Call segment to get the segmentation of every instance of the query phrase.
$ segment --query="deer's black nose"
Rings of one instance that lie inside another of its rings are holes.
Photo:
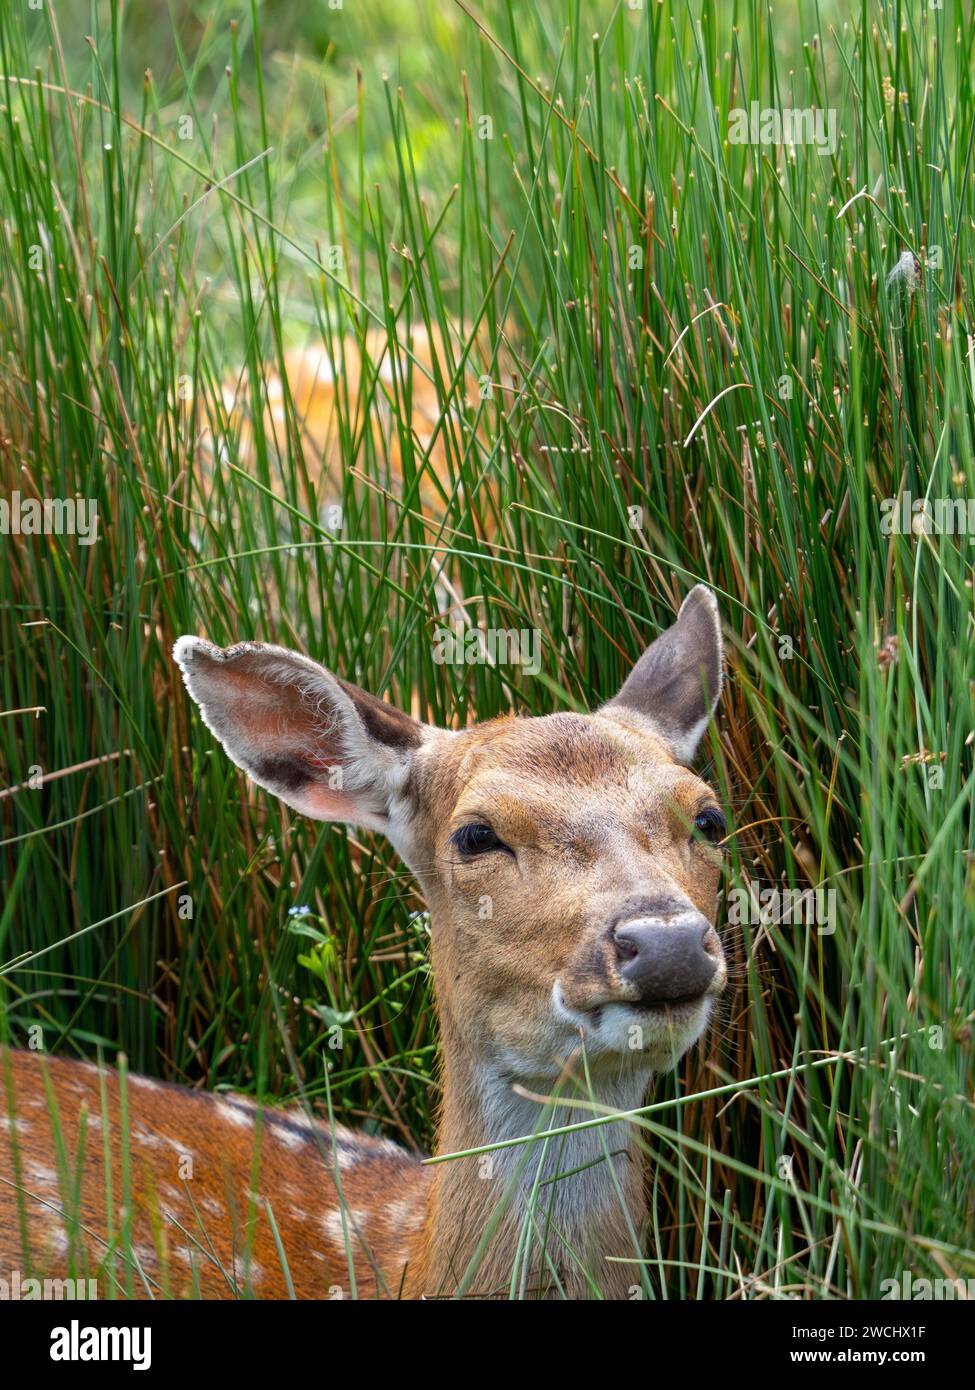
[[[612,932],[622,979],[635,985],[639,992],[639,1002],[646,1005],[671,1003],[698,998],[708,989],[717,968],[717,960],[705,950],[705,942],[710,926],[703,914],[688,910],[671,920],[645,918],[618,925]]]

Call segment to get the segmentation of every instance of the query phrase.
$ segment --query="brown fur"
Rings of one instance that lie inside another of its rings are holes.
[[[297,1298],[348,1298],[352,1292],[347,1250],[352,1250],[357,1297],[396,1296],[407,1246],[414,1237],[432,1173],[391,1142],[308,1121],[302,1112],[262,1109],[240,1096],[219,1097],[133,1076],[126,1083],[128,1127],[122,1128],[118,1072],[105,1067],[106,1109],[96,1066],[15,1050],[0,1057],[0,1087],[5,1080],[14,1104],[0,1121],[0,1271],[21,1270],[22,1276],[96,1278],[100,1297],[129,1288],[135,1296],[289,1298],[286,1275],[265,1204],[269,1201]],[[106,1171],[110,1174],[116,1237],[122,1220],[124,1149],[130,1156],[133,1260],[117,1238],[113,1254],[105,1209]],[[60,1172],[52,1117],[61,1131],[65,1167]],[[21,1206],[28,1235],[29,1256],[21,1248]],[[86,1131],[83,1159],[77,1163],[82,1123]],[[337,1184],[348,1212],[343,1230]],[[104,1157],[106,1134],[110,1158],[107,1171]]]
[[[688,843],[686,828],[703,805],[715,802],[706,784],[672,760],[663,744],[643,724],[609,716],[552,715],[542,719],[497,721],[434,744],[420,763],[418,799],[424,813],[415,869],[431,909],[433,961],[444,1058],[444,1099],[437,1150],[450,1153],[478,1147],[496,1136],[486,1132],[474,1070],[495,1060],[499,1047],[538,1053],[539,1025],[556,978],[561,978],[567,1003],[580,1010],[627,998],[606,941],[605,920],[628,903],[663,892],[683,892],[710,921],[715,915],[719,855]],[[430,1214],[405,1283],[408,1293],[452,1293],[499,1198],[498,1184],[477,1178],[478,1158],[438,1166]],[[619,1174],[630,1212],[611,1200],[588,1231],[570,1233],[590,1242],[589,1265],[605,1295],[623,1297],[634,1281],[632,1268],[605,1263],[604,1254],[633,1255],[626,1216],[641,1216],[641,1166],[628,1134]],[[502,840],[518,844],[524,864],[458,863],[447,842],[457,823],[486,816]],[[488,1296],[506,1293],[520,1219],[514,1210],[503,1223],[478,1271],[472,1291]],[[565,1070],[566,1055],[555,1050],[538,1058],[538,1073],[515,1078],[536,1092],[549,1093]],[[587,1060],[597,1093],[601,1071],[611,1081],[620,1071],[620,1058]],[[584,1296],[585,1283],[572,1268],[561,1271],[569,1293]],[[483,893],[493,897],[494,920],[480,920],[479,907]],[[565,1109],[555,1119],[563,1124],[583,1117]],[[562,1185],[568,1192],[583,1179],[570,1176]],[[716,932],[710,948],[721,956]]]
[[[695,817],[716,804],[712,790],[684,766],[704,730],[720,685],[721,643],[714,597],[698,587],[686,599],[676,622],[645,653],[619,700],[593,714],[501,719],[460,732],[431,729],[383,705],[300,655],[252,643],[222,651],[196,638],[181,638],[174,653],[204,719],[236,763],[295,808],[323,819],[352,819],[387,833],[422,886],[430,910],[433,971],[442,1042],[442,1103],[437,1157],[493,1148],[426,1168],[391,1145],[249,1108],[243,1103],[132,1079],[128,1087],[135,1242],[148,1277],[176,1294],[198,1287],[209,1296],[229,1296],[241,1283],[261,1296],[285,1296],[286,1285],[264,1201],[270,1202],[299,1297],[352,1292],[346,1249],[352,1247],[357,1293],[369,1296],[627,1296],[644,1218],[636,1130],[617,1115],[641,1106],[652,1072],[672,1065],[703,1031],[728,974],[714,922],[721,852],[690,833]],[[0,1265],[18,1266],[16,1190],[27,1195],[32,1262],[85,1249],[89,1264],[103,1262],[108,1231],[101,1135],[90,1135],[80,1177],[82,1231],[53,1172],[58,1145],[45,1113],[45,1074],[58,1103],[67,1155],[78,1153],[79,1106],[101,1117],[97,1073],[80,1065],[11,1055],[15,1115],[0,1148],[3,1176],[13,1171],[13,1144],[20,1145],[20,1174],[0,1185]],[[707,969],[692,995],[639,993],[616,931],[638,926],[656,942],[678,921]],[[510,1142],[581,1118],[565,1101],[593,1101],[610,1122],[527,1146]],[[108,1126],[112,1190],[121,1193],[122,1139],[116,1078],[109,1072]],[[455,843],[460,826],[488,825],[501,843],[475,856]],[[176,1162],[193,1155],[192,1180],[180,1185]],[[123,1279],[116,1260],[103,1271]],[[258,1206],[247,1216],[252,1186]]]

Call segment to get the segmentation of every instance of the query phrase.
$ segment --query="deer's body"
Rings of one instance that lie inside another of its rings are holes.
[[[13,1103],[0,1120],[0,1194],[0,1270],[29,1269],[33,1277],[96,1277],[100,1296],[128,1288],[136,1296],[289,1298],[288,1275],[298,1298],[351,1297],[350,1251],[358,1297],[395,1296],[421,1221],[432,1172],[394,1142],[311,1120],[301,1109],[263,1108],[237,1094],[214,1095],[129,1074],[125,1082],[127,1119],[123,1121],[117,1070],[15,1050],[0,1062],[0,1095],[6,1080]],[[123,1150],[129,1155],[131,1234],[122,1240]],[[106,1212],[106,1138],[115,1218]],[[22,1249],[18,1186],[29,1239],[29,1263]],[[51,1122],[52,1112],[63,1137],[62,1161]],[[78,1163],[81,1124],[85,1125],[84,1159]],[[282,1261],[275,1241],[272,1217],[286,1258]]]
[[[139,1297],[270,1298],[392,1297],[452,1292],[451,1265],[463,1276],[498,1201],[495,1182],[469,1176],[474,1160],[432,1168],[392,1141],[309,1119],[301,1109],[262,1108],[240,1094],[213,1095],[130,1074],[125,1078],[127,1121],[122,1121],[117,1070],[15,1050],[5,1057],[13,1104],[0,1127],[0,1199],[0,1270],[27,1269],[37,1278],[96,1278],[102,1298],[113,1288]],[[603,1138],[610,1152],[627,1147],[622,1125],[592,1132],[593,1139],[563,1145],[545,1172],[591,1165],[588,1177],[563,1179],[552,1215],[559,1229],[581,1250],[587,1225],[599,1235],[593,1263],[631,1248],[624,1215],[601,1166]],[[470,1296],[507,1297],[518,1234],[518,1209],[513,1206],[486,1261],[478,1266]],[[641,1165],[634,1151],[612,1161],[637,1223],[641,1206]],[[505,1134],[531,1133],[538,1121],[536,1104],[513,1107]],[[128,1154],[131,1230],[122,1240],[123,1147]],[[498,1163],[497,1182],[510,1178],[524,1149],[514,1149]],[[561,1271],[564,1292],[579,1298],[587,1293],[575,1270]],[[106,1220],[106,1136],[115,1220]],[[68,1160],[59,1167],[51,1106]],[[23,1259],[18,1187],[31,1257]],[[635,1088],[618,1097],[629,1108],[640,1103]],[[634,1279],[621,1265],[620,1296]],[[81,1124],[85,1124],[84,1161],[78,1163]],[[563,1108],[561,1123],[579,1118]]]
[[[446,435],[457,430],[456,418],[443,422],[444,415],[457,417],[462,406],[477,402],[478,384],[472,365],[449,400],[445,397],[458,348],[446,345],[439,333],[430,334],[421,326],[414,326],[402,344],[397,344],[395,363],[386,332],[370,330],[361,344],[351,336],[338,340],[328,352],[323,345],[289,350],[284,356],[283,371],[270,370],[261,385],[260,406],[254,404],[244,376],[223,386],[221,407],[212,423],[212,434],[219,439],[225,422],[237,436],[237,459],[245,468],[257,466],[256,430],[262,434],[271,462],[270,479],[277,486],[276,456],[287,457],[290,420],[307,470],[316,482],[328,481],[320,494],[337,502],[342,500],[344,474],[361,444],[364,430],[370,430],[378,458],[386,462],[387,474],[381,481],[396,498],[404,495],[403,456],[398,421],[408,420],[416,467],[428,455],[412,504],[429,516],[442,516],[444,494],[452,490]],[[209,446],[217,456],[221,452],[210,438]],[[437,367],[446,379],[437,384]]]
[[[181,639],[175,654],[208,726],[239,766],[306,816],[355,822],[386,834],[411,868],[428,902],[443,1068],[437,1155],[465,1155],[429,1167],[390,1144],[252,1106],[234,1097],[205,1097],[130,1078],[128,1087],[132,1190],[164,1209],[157,1221],[186,1273],[209,1295],[232,1293],[234,1268],[258,1296],[283,1296],[287,1288],[269,1208],[299,1297],[353,1293],[369,1295],[418,1297],[624,1296],[633,1285],[645,1214],[637,1133],[625,1119],[579,1129],[580,1120],[639,1107],[654,1071],[671,1067],[703,1031],[727,974],[714,922],[723,822],[712,791],[686,768],[714,706],[721,680],[721,645],[713,597],[699,587],[685,601],[676,624],[650,646],[615,699],[594,714],[499,720],[457,732],[430,729],[294,653],[251,643],[222,651],[194,638]],[[38,1059],[15,1055],[15,1137],[30,1162],[45,1167],[48,1209],[56,1202]],[[90,1117],[100,1113],[96,1072],[55,1063],[51,1077],[72,1115],[86,1098]],[[96,1154],[84,1168],[85,1224],[105,1241],[104,1172]],[[0,1194],[0,1263],[16,1225],[8,1191]],[[223,1232],[218,1243],[197,1219],[202,1199]],[[177,1163],[195,1150],[190,1179],[180,1184]],[[577,1128],[527,1143],[510,1142],[575,1124]],[[213,1245],[218,1257],[196,1275]],[[53,1230],[56,1245],[77,1236]]]

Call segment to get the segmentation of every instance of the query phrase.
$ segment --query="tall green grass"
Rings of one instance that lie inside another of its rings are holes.
[[[8,791],[0,800],[2,1031],[18,1044],[40,1023],[47,1048],[83,1055],[124,1049],[132,1067],[190,1083],[324,1099],[323,1056],[333,1058],[329,1099],[341,1119],[428,1146],[438,1092],[424,917],[411,880],[382,842],[302,822],[245,785],[189,708],[168,653],[180,631],[289,643],[435,723],[590,706],[607,697],[695,579],[717,590],[729,640],[729,680],[706,765],[733,814],[727,887],[828,887],[838,895],[834,934],[796,925],[727,928],[735,980],[719,1027],[674,1076],[659,1079],[641,1132],[652,1159],[653,1237],[645,1289],[664,1297],[877,1296],[885,1277],[975,1275],[973,1089],[972,553],[968,536],[883,534],[883,498],[973,498],[973,45],[970,5],[804,4],[791,11],[706,0],[626,6],[351,6],[310,21],[309,38],[266,30],[260,4],[173,5],[167,21],[99,0],[0,13],[0,493],[97,499],[100,539],[0,537],[0,756]],[[340,346],[379,327],[389,341],[356,393],[340,392],[341,486],[307,468],[297,414],[246,449],[222,388],[236,378],[252,401],[294,343]],[[450,594],[483,626],[543,629],[543,672],[435,665],[431,635]],[[751,103],[836,110],[836,152],[728,143],[728,111]],[[433,446],[412,435],[410,399],[424,369],[409,352],[414,325],[439,331],[433,375],[444,409]],[[906,249],[919,258],[915,287],[890,274]],[[475,404],[466,399],[471,374],[494,384]],[[438,491],[437,521],[419,507],[420,488]]]

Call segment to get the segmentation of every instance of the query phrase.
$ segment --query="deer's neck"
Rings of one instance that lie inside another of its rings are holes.
[[[645,1210],[642,1194],[642,1166],[630,1124],[610,1123],[437,1165],[426,1218],[408,1276],[409,1291],[432,1297],[482,1297],[593,1296],[624,1297],[639,1278],[636,1266],[607,1261],[607,1255],[637,1258]],[[552,1080],[518,1080],[498,1066],[475,1062],[444,1029],[444,1096],[436,1153],[440,1155],[476,1149],[593,1118],[590,1111],[547,1105],[518,1095],[515,1084],[542,1096],[552,1093]],[[611,1109],[631,1109],[641,1104],[648,1086],[647,1072],[592,1083],[597,1103]],[[563,1086],[562,1095],[581,1094],[571,1083]]]

